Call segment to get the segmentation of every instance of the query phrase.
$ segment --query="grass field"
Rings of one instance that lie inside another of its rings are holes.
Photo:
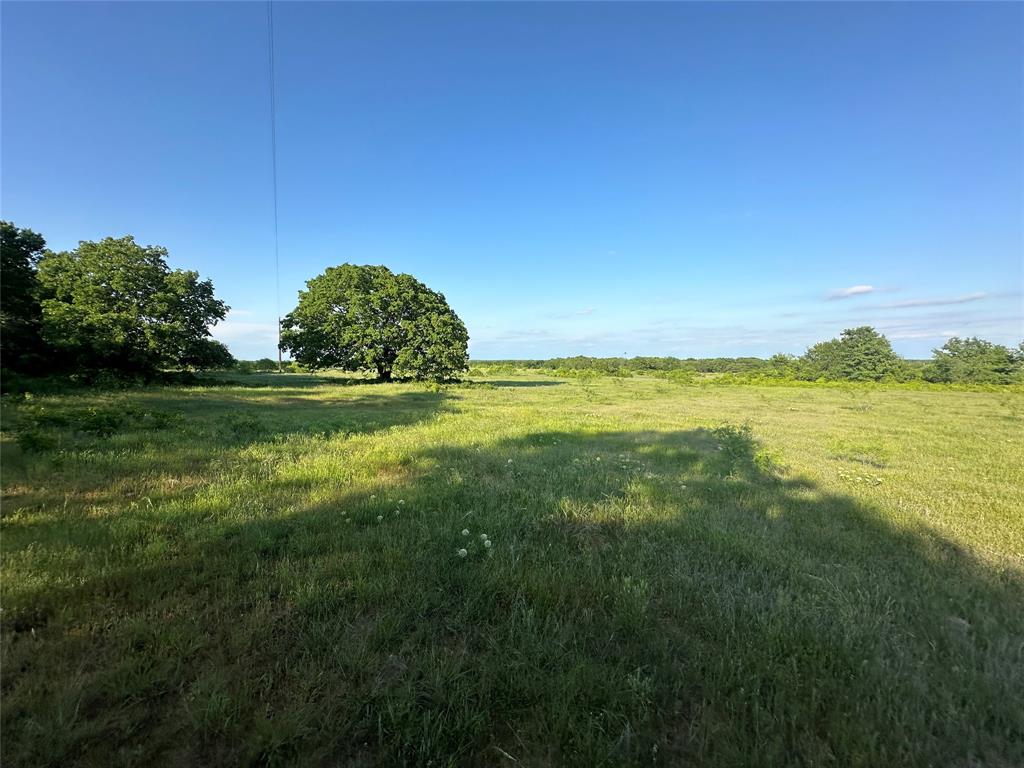
[[[324,765],[1021,766],[1024,754],[1024,394],[870,388],[686,386],[650,379],[490,379],[449,387],[364,384],[296,375],[239,378],[239,385],[35,397],[4,406],[2,544],[2,756],[4,766],[280,764]]]

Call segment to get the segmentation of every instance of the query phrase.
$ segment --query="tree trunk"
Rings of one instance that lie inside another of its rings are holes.
[[[378,379],[383,382],[390,382],[392,379],[392,371],[390,367],[386,368],[378,364],[377,369],[378,375]]]

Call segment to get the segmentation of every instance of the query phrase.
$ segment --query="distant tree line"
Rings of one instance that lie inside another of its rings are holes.
[[[5,221],[0,223],[0,362],[5,379],[15,376],[71,375],[88,382],[107,375],[148,380],[164,370],[198,370],[229,367],[235,363],[225,345],[210,338],[210,327],[224,318],[229,307],[215,296],[212,283],[192,271],[169,268],[164,247],[138,245],[131,236],[82,242],[73,250],[57,252],[47,249],[43,236]]]
[[[235,369],[247,373],[275,371],[279,365],[271,359],[236,362],[223,344],[210,338],[210,327],[226,317],[228,306],[215,297],[212,283],[192,271],[169,268],[166,248],[138,245],[131,236],[80,242],[75,250],[49,251],[41,234],[0,221],[0,300],[0,363],[4,376],[66,374],[88,381],[107,375],[148,380],[167,370]],[[457,376],[468,367],[467,329],[442,296],[408,274],[394,274],[385,267],[342,264],[309,281],[294,310],[283,319],[282,347],[293,355],[289,369],[367,371],[386,382],[394,377],[441,380]],[[895,354],[888,340],[869,325],[842,331],[839,338],[814,344],[800,357],[779,354],[770,358],[574,357],[545,360],[487,361],[488,370],[527,369],[566,375],[654,375],[683,380],[701,374],[812,381],[926,381],[940,383],[1005,384],[1024,381],[1024,341],[1014,349],[977,338],[951,338],[926,361],[907,361]]]
[[[767,365],[764,359],[751,357],[729,358],[692,358],[658,357],[604,358],[583,356],[544,359],[475,361],[474,363],[496,368],[536,370],[549,370],[554,369],[569,372],[588,372],[607,375],[629,375],[635,373],[686,371],[697,373],[745,373],[763,369]]]
[[[766,359],[751,357],[729,358],[692,358],[658,357],[606,358],[580,356],[542,360],[510,360],[474,361],[474,366],[491,371],[536,370],[563,376],[607,375],[612,376],[651,375],[688,381],[699,374],[730,374],[738,377],[806,381],[880,381],[903,382],[918,380],[938,383],[997,384],[1024,382],[1024,341],[1014,349],[976,338],[950,338],[943,347],[934,350],[931,361],[906,360],[896,354],[885,336],[868,326],[843,330],[839,338],[814,344],[801,356],[778,354]]]

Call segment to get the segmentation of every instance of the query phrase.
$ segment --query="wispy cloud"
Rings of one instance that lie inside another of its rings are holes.
[[[961,332],[946,330],[940,330],[924,329],[922,330],[894,331],[885,334],[891,340],[910,340],[919,339],[948,338],[959,335],[965,335]]]
[[[895,309],[938,306],[955,305],[978,301],[986,298],[989,295],[981,291],[954,297],[927,299],[916,299],[876,305],[877,309]]]
[[[830,300],[846,299],[850,297],[872,293],[876,291],[875,287],[871,285],[862,284],[834,290],[826,296]]]

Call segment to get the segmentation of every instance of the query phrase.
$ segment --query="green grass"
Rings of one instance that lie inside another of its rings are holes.
[[[1024,395],[1017,393],[682,385],[651,379],[491,379],[460,386],[374,385],[302,376],[267,376],[224,386],[55,395],[6,404],[4,414],[2,552],[2,756],[4,766],[261,764],[406,765],[1019,766],[1024,760]]]

